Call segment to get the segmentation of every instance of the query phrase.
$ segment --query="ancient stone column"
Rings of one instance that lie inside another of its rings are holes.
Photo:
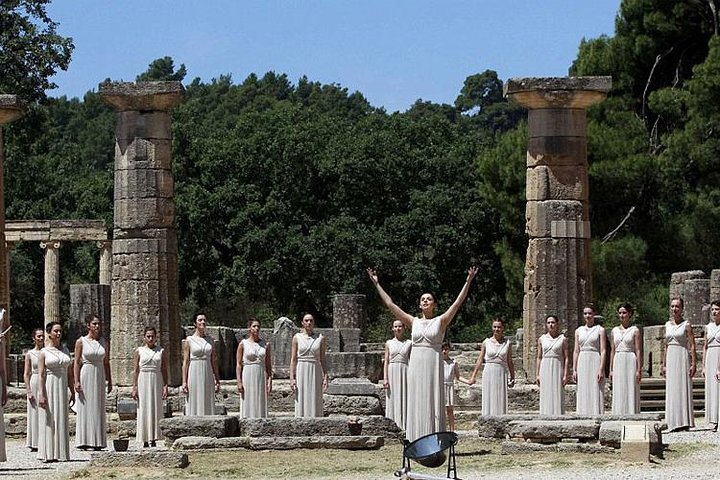
[[[505,95],[514,102],[528,109],[528,132],[526,202],[526,231],[529,237],[525,269],[523,313],[523,324],[526,346],[523,357],[525,371],[534,376],[537,340],[545,331],[545,317],[550,314],[557,315],[571,338],[581,318],[582,306],[592,298],[586,120],[586,108],[602,100],[611,88],[611,77],[576,77],[572,78],[532,78],[510,79],[505,86]]]
[[[112,267],[113,263],[112,256],[112,242],[108,240],[109,241],[101,241],[97,243],[97,245],[100,251],[99,270],[99,284],[110,285],[112,277]]]
[[[4,191],[4,150],[2,126],[13,121],[21,116],[23,112],[23,105],[19,98],[15,95],[0,94],[0,307],[3,307],[6,311],[1,330],[5,330],[10,323],[10,314],[9,310],[10,300],[8,255],[5,238],[5,214]]]
[[[108,339],[112,330],[110,297],[111,298],[110,285],[98,284],[70,284],[70,320],[66,325],[63,343],[67,344],[68,348],[72,351],[76,341],[79,337],[87,333],[85,321],[86,315],[91,314],[96,315],[103,320],[102,327],[102,335]]]
[[[720,301],[720,269],[712,269],[710,277],[710,301]]]
[[[113,259],[111,305],[112,326],[111,335],[111,358],[114,381],[121,385],[130,385],[132,381],[132,360],[134,348],[141,344],[144,325],[157,327],[160,342],[168,355],[168,362],[171,384],[180,384],[181,348],[182,331],[179,319],[178,255],[175,225],[174,185],[171,169],[171,134],[169,110],[183,100],[185,90],[180,82],[160,82],[116,83],[106,82],[99,85],[99,93],[104,100],[118,110],[114,175],[114,228],[112,250]]]
[[[60,282],[59,269],[59,254],[60,242],[50,241],[40,243],[40,247],[44,250],[44,320],[45,326],[51,322],[60,321],[60,295],[59,286]]]

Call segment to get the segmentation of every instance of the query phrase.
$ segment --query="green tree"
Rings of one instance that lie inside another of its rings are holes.
[[[147,71],[137,76],[135,81],[183,81],[187,73],[185,65],[181,64],[177,71],[175,70],[174,61],[171,57],[167,56],[155,60],[150,63]]]

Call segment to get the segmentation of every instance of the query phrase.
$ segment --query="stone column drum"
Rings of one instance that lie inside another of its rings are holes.
[[[526,231],[529,237],[525,269],[523,313],[523,324],[526,347],[523,354],[524,370],[534,377],[538,338],[545,332],[545,317],[551,313],[559,317],[561,326],[571,338],[580,320],[583,303],[590,301],[592,293],[590,250],[589,200],[586,126],[586,108],[602,100],[611,88],[611,77],[573,77],[567,78],[530,78],[510,79],[505,86],[505,95],[514,102],[528,109],[528,132],[526,202]]]
[[[114,186],[114,229],[112,249],[113,266],[112,273],[111,313],[112,317],[111,357],[114,382],[129,386],[132,382],[132,360],[134,348],[141,344],[144,326],[149,325],[157,328],[161,345],[168,356],[170,382],[177,386],[181,380],[181,346],[182,330],[179,319],[178,256],[175,222],[174,184],[171,169],[171,131],[169,110],[183,100],[185,90],[180,82],[140,82],[136,83],[106,82],[99,85],[99,92],[102,98],[119,111],[116,135]]]
[[[112,267],[113,263],[112,258],[112,241],[100,241],[96,244],[100,251],[99,270],[99,284],[110,285],[112,278]]]
[[[10,323],[10,316],[9,309],[10,301],[9,278],[8,251],[6,247],[5,232],[5,214],[4,191],[4,148],[3,141],[2,126],[15,120],[21,116],[23,112],[23,104],[16,95],[0,94],[0,306],[5,308],[6,312],[1,329],[5,330]]]
[[[60,281],[59,272],[59,249],[62,243],[53,241],[40,242],[40,246],[44,251],[44,324],[47,325],[51,322],[60,322],[60,296],[59,285]]]

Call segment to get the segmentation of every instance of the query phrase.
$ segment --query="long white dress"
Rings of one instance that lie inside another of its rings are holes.
[[[454,360],[450,359],[451,360],[443,360],[444,376],[445,402],[445,406],[455,406],[455,393],[454,382],[459,376],[459,367]]]
[[[639,330],[635,325],[625,329],[619,326],[612,329],[612,340],[615,347],[615,353],[613,363],[612,396],[612,413],[616,415],[633,414],[640,413],[640,403],[639,384],[636,380],[637,362],[637,353],[635,349],[635,335],[639,335]]]
[[[323,374],[320,362],[320,355],[323,335],[316,333],[308,337],[303,331],[294,335],[297,341],[297,355],[296,378],[297,390],[295,394],[295,417],[323,417],[323,394],[322,390]]]
[[[386,407],[385,416],[394,420],[397,425],[404,431],[406,427],[407,409],[407,401],[408,397],[407,386],[407,374],[408,364],[411,353],[412,343],[410,340],[400,341],[395,338],[386,341],[386,347],[389,353],[388,376],[389,387],[386,391]]]
[[[540,415],[562,415],[564,412],[564,387],[562,382],[563,372],[563,350],[566,338],[562,333],[553,339],[548,333],[541,335],[540,340],[543,352],[540,367]]]
[[[484,340],[485,351],[482,382],[482,415],[502,415],[507,413],[508,387],[508,364],[507,360],[510,343],[508,339],[501,343],[497,343],[492,337]]]
[[[42,349],[45,359],[46,376],[45,381],[47,408],[39,408],[38,429],[39,429],[37,458],[46,461],[54,460],[63,461],[70,461],[69,422],[68,418],[69,412],[69,391],[67,371],[72,362],[67,349],[59,350],[54,347],[47,347]]]
[[[256,343],[247,339],[243,339],[243,362],[242,379],[244,390],[242,397],[241,410],[243,418],[263,418],[268,416],[267,396],[266,385],[266,354],[267,350],[265,341],[261,339]]]
[[[694,427],[692,381],[689,375],[690,365],[687,334],[686,333],[687,322],[684,321],[677,325],[669,320],[665,325],[666,329],[665,336],[667,341],[666,362],[666,401],[665,420],[670,431],[683,427]]]
[[[711,321],[706,327],[707,350],[704,361],[705,369],[705,423],[718,425],[718,409],[720,408],[719,393],[720,386],[715,375],[720,355],[720,326]]]
[[[186,338],[189,348],[188,387],[188,393],[185,410],[185,415],[192,416],[214,415],[214,375],[212,365],[212,353],[213,345],[203,337],[195,335],[191,335]]]
[[[106,424],[106,382],[104,366],[106,351],[104,340],[97,341],[84,336],[80,339],[83,343],[82,364],[80,372],[80,382],[83,392],[77,395],[76,445],[80,447],[105,448],[107,444]]]
[[[31,374],[29,384],[30,390],[35,400],[32,404],[28,399],[26,410],[27,419],[26,446],[33,449],[38,449],[38,408],[37,403],[39,387],[38,366],[38,362],[40,350],[34,348],[25,353],[30,360],[31,366]]]
[[[6,462],[7,460],[6,450],[5,433],[4,418],[4,414],[3,407],[0,401],[0,462]],[[6,380],[0,375],[0,382],[4,382]],[[0,348],[0,352],[4,353],[2,348]]]
[[[408,368],[408,404],[406,430],[406,439],[411,442],[423,436],[446,430],[446,418],[443,363],[441,347],[445,331],[439,316],[431,319],[414,318],[411,332],[412,344],[412,353],[410,357]]]
[[[580,349],[577,372],[577,400],[576,413],[580,415],[598,415],[604,413],[604,398],[603,394],[604,382],[597,382],[598,371],[602,368],[600,352],[601,332],[602,326],[597,325],[591,327],[581,326],[577,329]]]
[[[161,438],[161,433],[159,427],[159,421],[163,414],[163,401],[162,397],[163,379],[161,370],[163,349],[156,345],[152,350],[146,346],[141,346],[137,349],[139,357],[138,392],[138,401],[136,431],[136,440],[141,446],[146,442],[153,442]]]

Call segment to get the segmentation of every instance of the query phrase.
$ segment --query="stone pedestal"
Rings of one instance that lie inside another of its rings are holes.
[[[365,310],[366,300],[365,295],[359,294],[339,294],[333,296],[333,328],[356,328],[363,329],[365,325],[366,309]]]
[[[169,110],[184,99],[184,89],[180,82],[162,82],[114,83],[106,82],[99,85],[99,92],[102,98],[119,111],[116,132],[114,187],[114,218],[111,316],[112,314],[111,353],[113,376],[116,383],[126,385],[132,383],[132,358],[134,348],[141,344],[144,326],[148,325],[157,327],[160,342],[168,356],[170,383],[177,385],[181,380],[181,342],[182,330],[179,317],[178,257],[175,224],[174,185],[171,169],[171,126]]]
[[[59,266],[59,254],[60,242],[41,242],[40,246],[44,251],[44,324],[46,325],[52,322],[60,322],[60,317]]]
[[[15,95],[0,94],[0,306],[6,310],[1,329],[4,330],[10,325],[10,314],[9,310],[10,300],[8,256],[5,237],[5,214],[4,191],[4,150],[2,126],[15,120],[21,116],[23,112],[23,105],[19,98]],[[9,335],[7,340],[9,343]]]
[[[70,286],[70,320],[66,328],[66,333],[63,342],[67,344],[68,348],[72,351],[75,343],[78,338],[86,333],[85,316],[89,314],[94,314],[100,317],[103,322],[103,336],[109,339],[112,329],[111,307],[110,300],[111,295],[110,290],[110,285],[98,284],[75,284]]]
[[[579,77],[575,78],[534,78],[510,79],[505,86],[505,95],[514,102],[528,109],[528,123],[526,231],[529,236],[525,270],[523,313],[523,325],[526,349],[523,354],[524,371],[534,372],[538,337],[545,332],[545,317],[550,314],[558,315],[562,327],[567,326],[567,334],[571,338],[581,318],[582,305],[591,300],[592,288],[590,254],[589,198],[587,170],[586,108],[602,100],[611,88],[611,77]]]

